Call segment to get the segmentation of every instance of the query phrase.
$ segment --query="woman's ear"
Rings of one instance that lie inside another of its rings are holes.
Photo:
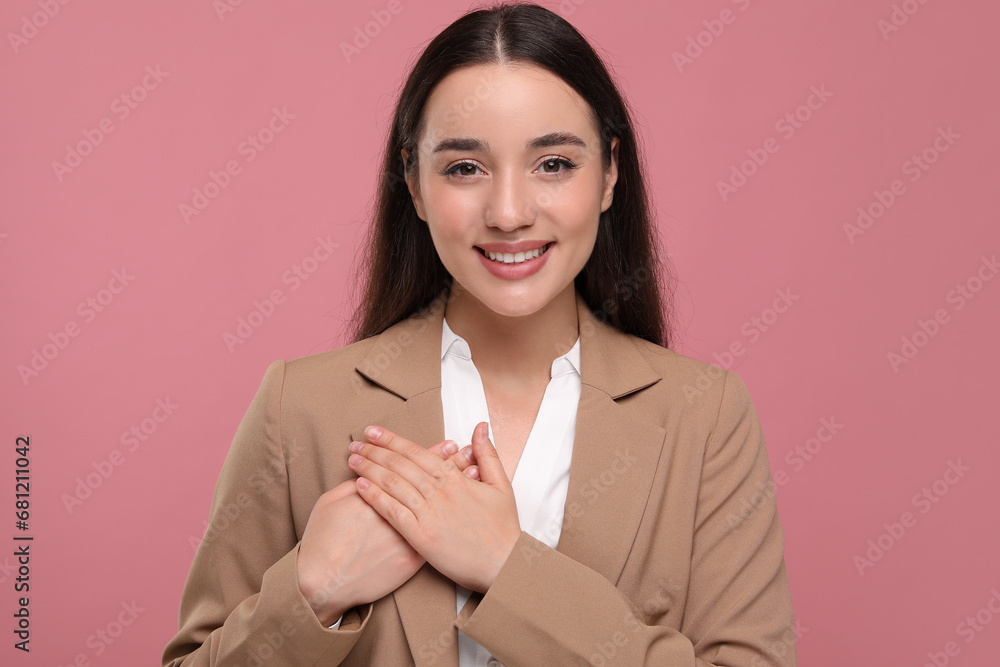
[[[410,171],[407,167],[410,153],[408,149],[402,148],[401,154],[403,165],[403,172],[405,181],[418,216],[422,220],[426,221],[426,216],[424,210],[423,203],[416,180]]]
[[[618,171],[617,167],[618,161],[618,155],[619,137],[613,137],[611,147],[611,163],[609,168],[605,173],[605,185],[601,208],[602,212],[607,211],[612,202],[614,187],[617,181],[618,175]]]

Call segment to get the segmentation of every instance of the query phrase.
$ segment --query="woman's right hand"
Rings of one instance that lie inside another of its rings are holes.
[[[321,495],[312,510],[303,535],[296,561],[299,589],[325,628],[332,624],[352,607],[377,600],[395,590],[418,571],[425,561],[357,492],[355,479],[349,479]],[[447,440],[428,448],[444,459],[452,462],[470,478],[478,480],[478,469],[474,462],[471,445],[459,451],[453,441]]]

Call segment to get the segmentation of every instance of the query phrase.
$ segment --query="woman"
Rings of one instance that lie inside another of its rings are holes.
[[[795,633],[783,548],[764,437],[741,378],[668,350],[669,329],[661,310],[661,276],[636,141],[627,109],[600,59],[582,36],[560,17],[536,5],[503,5],[465,15],[433,39],[414,67],[400,96],[386,150],[355,343],[338,350],[271,365],[236,435],[216,488],[208,531],[196,555],[181,602],[180,631],[164,650],[163,665],[718,665],[795,664]]]

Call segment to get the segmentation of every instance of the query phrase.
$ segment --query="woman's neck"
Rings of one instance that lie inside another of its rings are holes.
[[[450,328],[469,344],[474,364],[485,382],[505,391],[517,391],[519,387],[548,381],[553,360],[569,352],[579,336],[579,329],[575,285],[572,283],[542,309],[530,315],[518,317],[507,317],[493,311],[467,293],[459,293],[447,304],[445,314]]]

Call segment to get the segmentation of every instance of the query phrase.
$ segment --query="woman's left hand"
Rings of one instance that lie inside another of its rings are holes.
[[[487,422],[480,422],[474,430],[472,445],[481,481],[475,481],[427,450],[384,429],[369,427],[366,431],[367,443],[352,442],[349,465],[359,476],[357,486],[359,494],[434,568],[457,583],[471,590],[485,593],[492,584],[521,534],[513,489],[495,449],[489,440]]]

